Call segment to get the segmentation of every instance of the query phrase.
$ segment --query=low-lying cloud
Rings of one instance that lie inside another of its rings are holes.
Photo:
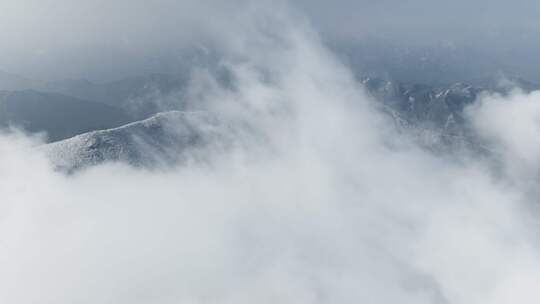
[[[520,175],[526,174],[534,178],[538,175],[540,148],[540,140],[537,135],[540,130],[540,92],[536,91],[528,94],[516,89],[508,95],[483,95],[478,102],[469,109],[468,113],[476,129],[486,141],[487,145],[504,159],[504,163],[509,166],[508,170]]]
[[[221,40],[229,55],[223,64],[231,68],[234,85],[224,87],[203,72],[194,84],[192,98],[238,131],[228,152],[214,153],[210,162],[190,164],[168,172],[150,172],[119,164],[103,165],[69,176],[54,171],[46,158],[37,152],[34,141],[15,135],[0,136],[0,302],[24,304],[29,303],[271,303],[282,302],[309,303],[537,303],[539,254],[536,240],[535,197],[531,195],[530,174],[494,174],[490,160],[462,158],[460,162],[439,157],[421,149],[391,128],[393,124],[377,111],[350,72],[323,45],[315,32],[303,21],[284,11],[276,15],[247,14],[246,31],[231,32],[231,39]],[[538,165],[525,138],[516,139],[512,136],[534,136],[539,133],[531,106],[538,93],[485,97],[471,116],[472,124],[496,146],[510,152],[500,160],[504,166],[523,159],[531,169]],[[516,124],[506,123],[505,112],[532,114]]]

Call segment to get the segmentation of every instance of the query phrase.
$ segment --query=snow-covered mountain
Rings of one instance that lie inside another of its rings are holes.
[[[218,121],[214,116],[206,112],[192,112],[170,111],[157,114],[147,119],[127,124],[117,128],[88,132],[68,139],[46,145],[41,148],[57,168],[69,171],[111,161],[117,161],[146,168],[164,167],[191,159],[204,158],[202,147],[214,146],[223,148],[226,143],[227,133],[226,126]],[[433,150],[450,152],[454,148],[478,148],[474,135],[470,130],[463,113],[466,106],[472,104],[483,90],[497,90],[458,83],[446,86],[409,85],[387,80],[372,78],[365,78],[363,84],[369,93],[373,96],[382,112],[390,116],[398,129],[414,136],[423,146]]]
[[[416,124],[430,125],[432,127],[441,128],[446,130],[451,133],[455,127],[463,122],[463,109],[468,105],[475,101],[479,93],[486,89],[461,83],[457,83],[446,86],[432,86],[417,84],[409,85],[387,80],[367,78],[363,82],[369,93],[384,105],[398,112],[405,119],[411,123]]]
[[[62,170],[71,171],[85,167],[111,161],[116,161],[139,167],[153,168],[162,166],[169,166],[180,162],[203,158],[202,154],[198,153],[203,146],[207,149],[211,146],[216,149],[223,148],[226,143],[223,136],[226,128],[213,116],[205,112],[190,112],[170,111],[157,114],[148,119],[128,124],[118,128],[90,132],[76,136],[72,138],[42,146],[41,148],[56,167]]]
[[[380,78],[366,78],[361,80],[369,94],[373,96],[381,110],[392,117],[398,128],[405,129],[416,137],[420,144],[431,149],[447,151],[452,148],[465,146],[475,149],[479,148],[478,141],[467,122],[464,115],[465,108],[475,102],[481,93],[494,92],[505,94],[518,87],[525,91],[531,91],[540,89],[540,85],[520,79],[505,78],[495,77],[475,80],[475,84],[455,83],[447,85],[436,85],[408,84]]]

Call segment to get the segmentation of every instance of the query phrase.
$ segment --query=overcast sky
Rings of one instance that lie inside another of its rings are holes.
[[[226,31],[242,9],[249,4],[267,2],[242,0],[226,1],[160,0],[154,1],[128,0],[6,0],[0,2],[0,69],[33,77],[46,78],[78,77],[99,78],[109,74],[110,78],[152,69],[159,70],[161,65],[170,65],[166,56],[187,45],[204,44],[208,36],[221,36],[220,31]],[[533,52],[538,48],[537,38],[540,31],[540,4],[533,0],[499,1],[480,0],[476,1],[402,0],[338,0],[334,1],[312,0],[293,0],[293,5],[301,15],[307,16],[314,28],[328,40],[353,41],[362,41],[367,38],[388,41],[403,47],[444,43],[472,46],[486,53],[491,53],[500,50]],[[260,10],[273,10],[274,4],[259,5]]]
[[[474,1],[458,0],[449,1],[439,0],[350,0],[328,1],[317,0],[313,1],[297,0],[298,5],[310,15],[315,23],[332,32],[353,36],[371,35],[396,38],[396,35],[415,40],[425,39],[429,37],[437,39],[447,39],[480,38],[486,35],[497,36],[504,33],[511,33],[515,35],[525,34],[525,32],[538,32],[540,22],[538,18],[540,5],[538,1],[529,0],[503,1],[478,0]],[[512,37],[500,37],[504,39]]]

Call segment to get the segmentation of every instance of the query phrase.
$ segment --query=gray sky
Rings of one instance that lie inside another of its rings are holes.
[[[171,61],[182,60],[174,55],[177,50],[186,46],[204,44],[209,36],[221,36],[220,31],[230,31],[229,26],[247,4],[270,2],[241,0],[226,1],[160,0],[150,2],[139,0],[6,0],[0,3],[0,69],[39,78],[115,78],[131,74],[158,70],[171,65]],[[540,31],[540,3],[531,0],[501,1],[480,0],[476,1],[402,0],[337,0],[333,1],[311,0],[293,0],[293,5],[303,14],[307,15],[313,25],[327,40],[354,41],[361,42],[369,38],[389,41],[400,47],[446,43],[472,47],[488,54],[504,52],[509,65],[527,66],[528,55],[512,61],[519,53],[534,54],[540,47],[537,38]],[[272,10],[274,5],[259,5],[259,10]]]
[[[537,33],[540,26],[538,16],[540,12],[540,5],[538,1],[529,0],[501,1],[477,0],[473,1],[459,0],[448,1],[440,0],[362,0],[316,1],[297,0],[298,5],[311,16],[315,23],[332,32],[350,36],[357,36],[370,35],[395,38],[399,37],[420,41],[424,39],[480,39],[486,36],[496,37],[508,33],[515,35],[525,34],[529,32]],[[499,37],[505,39],[512,37]]]

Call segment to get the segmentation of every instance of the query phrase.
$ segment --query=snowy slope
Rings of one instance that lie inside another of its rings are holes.
[[[134,122],[118,128],[91,132],[79,135],[69,139],[45,145],[41,148],[57,168],[69,171],[110,161],[117,161],[140,167],[152,168],[162,166],[168,166],[182,161],[186,161],[202,156],[196,151],[211,146],[216,147],[222,138],[221,134],[224,129],[214,117],[204,112],[189,112],[171,111],[158,114],[142,121]]]

